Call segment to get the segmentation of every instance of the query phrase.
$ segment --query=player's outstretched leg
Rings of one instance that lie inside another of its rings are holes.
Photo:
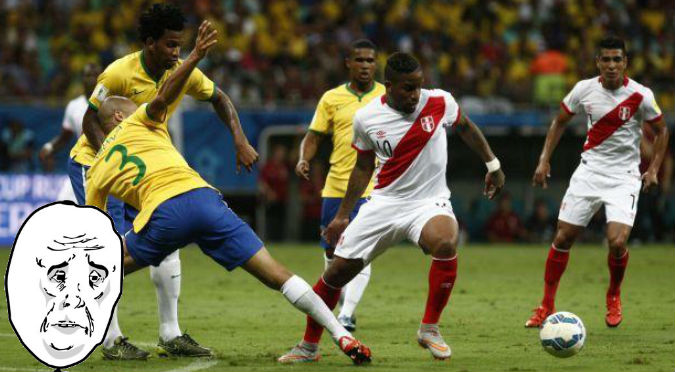
[[[432,218],[424,225],[419,240],[419,245],[433,257],[428,277],[429,289],[424,316],[417,332],[417,340],[420,346],[429,350],[435,359],[443,360],[451,358],[451,349],[444,340],[440,332],[439,323],[440,317],[448,302],[457,274],[457,256],[456,251],[458,240],[458,227],[455,219],[446,215],[440,215]]]
[[[555,312],[555,297],[560,280],[566,268],[569,257],[569,251],[573,243],[583,230],[583,227],[574,225],[561,221],[559,221],[554,241],[550,248],[546,262],[544,280],[544,295],[540,306],[534,309],[534,314],[525,322],[525,327],[532,328],[540,327],[544,320],[551,314]]]
[[[102,352],[105,359],[112,360],[145,360],[149,357],[150,353],[137,347],[131,343],[129,343],[127,338],[123,336],[118,321],[117,310],[117,306],[116,306],[113,313],[112,319],[103,343]]]
[[[272,258],[268,251],[263,247],[241,267],[246,270],[270,288],[281,291],[284,296],[294,307],[308,315],[308,319],[318,325],[321,329],[325,328],[342,351],[357,365],[370,362],[371,353],[369,348],[359,342],[343,327],[339,323],[323,299],[330,297],[331,306],[335,306],[339,297],[340,289],[327,286],[321,279],[313,289],[306,281],[290,272],[282,265]],[[317,361],[319,357],[317,348],[315,354],[309,350],[305,353],[282,356],[279,361],[284,363]]]
[[[338,321],[348,330],[353,333],[356,329],[356,322],[355,311],[362,297],[369,282],[371,274],[371,266],[369,263],[349,283],[343,288],[343,299],[338,317]]]
[[[622,321],[622,310],[620,294],[621,284],[623,280],[629,257],[628,249],[626,244],[632,227],[616,222],[609,222],[607,228],[607,236],[609,248],[608,260],[608,264],[610,275],[610,281],[606,296],[606,302],[607,312],[605,318],[607,327],[617,327]]]

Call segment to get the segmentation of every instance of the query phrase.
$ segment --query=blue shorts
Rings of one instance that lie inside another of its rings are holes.
[[[335,216],[343,199],[344,198],[323,198],[322,204],[321,215],[321,222],[320,226],[321,230],[325,229]],[[367,202],[367,198],[360,198],[357,202],[354,208],[349,217],[351,222],[355,218],[359,211],[362,205]],[[327,243],[322,236],[320,242],[321,247],[325,250],[332,249],[332,247]]]
[[[68,164],[68,173],[73,190],[79,205],[84,205],[86,197],[85,184],[86,173],[90,167],[80,164],[69,157]],[[123,234],[130,227],[130,223],[126,222],[124,216],[125,203],[109,195],[106,205],[107,213],[112,218],[115,228],[119,234]]]
[[[248,225],[243,221],[230,209],[217,191],[210,188],[198,188],[179,195],[165,201],[156,208],[147,224],[138,234],[131,229],[125,235],[127,250],[137,264],[141,266],[151,265],[156,266],[170,253],[191,243],[196,243],[203,252],[230,271],[244,264],[263,247],[263,243]]]

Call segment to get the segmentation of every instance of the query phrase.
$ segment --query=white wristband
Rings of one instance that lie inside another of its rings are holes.
[[[488,171],[490,173],[496,171],[500,169],[500,163],[499,159],[495,157],[494,159],[490,161],[485,163]]]
[[[51,153],[53,149],[53,144],[50,142],[48,142],[43,146],[45,150],[49,153]]]

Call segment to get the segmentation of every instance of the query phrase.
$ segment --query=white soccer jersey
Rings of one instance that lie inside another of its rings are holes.
[[[584,163],[592,169],[605,173],[620,173],[633,172],[637,173],[640,161],[639,146],[641,135],[641,126],[643,121],[652,122],[659,120],[662,116],[661,111],[656,102],[652,90],[626,77],[622,86],[614,91],[603,88],[600,77],[595,77],[590,79],[579,81],[572,90],[564,99],[561,104],[564,110],[571,114],[586,112],[588,131],[581,156]]]
[[[81,95],[76,98],[72,100],[67,104],[62,124],[62,128],[68,129],[72,131],[77,138],[82,134],[82,124],[83,118],[88,106],[87,100],[84,95]]]
[[[446,127],[454,125],[460,119],[460,108],[451,94],[439,89],[428,90],[422,89],[416,110],[409,115],[395,110],[386,103],[386,96],[371,101],[368,105],[357,111],[353,119],[354,136],[352,145],[358,151],[374,151],[379,161],[376,171],[376,184],[371,196],[412,200],[436,197],[450,198],[450,192],[446,184],[447,148]]]

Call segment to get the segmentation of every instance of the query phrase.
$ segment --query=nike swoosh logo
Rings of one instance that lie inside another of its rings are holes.
[[[132,92],[133,95],[136,95],[144,92],[146,90],[140,91],[135,90],[137,89],[133,89]]]
[[[174,279],[180,277],[180,274],[176,275],[172,275],[171,278],[172,279]]]

